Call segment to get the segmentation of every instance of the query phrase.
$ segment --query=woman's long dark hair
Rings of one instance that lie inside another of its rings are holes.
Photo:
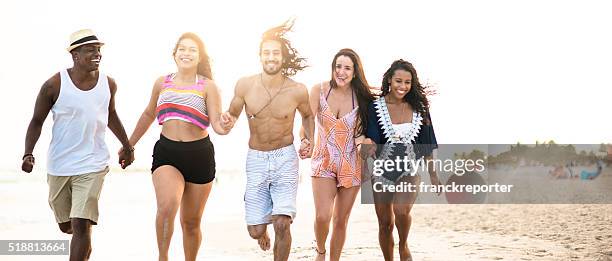
[[[355,138],[366,133],[368,105],[374,100],[374,96],[370,91],[370,86],[366,79],[361,61],[356,52],[351,49],[346,48],[340,50],[334,57],[331,65],[332,71],[330,83],[330,88],[337,88],[337,83],[335,82],[334,75],[337,57],[344,56],[350,58],[354,65],[354,78],[351,80],[350,85],[356,96],[358,104],[359,120],[355,128]]]
[[[210,60],[204,45],[203,41],[196,34],[191,32],[186,33],[182,34],[176,43],[173,52],[173,58],[177,51],[179,43],[184,39],[190,39],[196,42],[196,44],[198,47],[199,54],[199,58],[197,70],[197,74],[204,76],[212,81],[213,78],[211,69]]]
[[[412,77],[410,91],[404,96],[404,100],[410,104],[414,110],[420,113],[424,120],[425,125],[430,125],[429,104],[426,91],[427,87],[422,86],[418,78],[416,70],[413,65],[409,62],[400,59],[393,62],[386,72],[384,73],[382,81],[382,97],[390,93],[390,81],[394,74],[398,70],[403,70],[410,73]]]

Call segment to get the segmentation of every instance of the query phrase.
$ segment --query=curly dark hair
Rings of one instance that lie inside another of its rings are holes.
[[[351,80],[350,85],[357,98],[359,117],[359,121],[355,129],[355,138],[366,133],[368,113],[368,104],[373,101],[374,97],[370,90],[370,86],[366,79],[361,60],[357,53],[351,49],[346,48],[340,50],[334,57],[331,65],[332,71],[330,83],[330,88],[338,88],[334,78],[334,74],[337,58],[343,56],[350,58],[354,65],[354,78]]]
[[[181,35],[177,41],[172,54],[174,58],[177,51],[180,41],[184,39],[190,39],[196,42],[199,52],[199,58],[197,70],[198,74],[206,77],[211,80],[213,79],[211,67],[210,63],[210,59],[206,50],[203,42],[199,36],[192,32],[188,32]]]
[[[306,62],[306,58],[300,57],[298,51],[291,46],[291,42],[286,38],[286,33],[291,31],[295,21],[291,19],[284,22],[283,24],[270,29],[263,33],[261,41],[259,47],[259,52],[261,53],[263,43],[266,41],[278,41],[281,45],[283,60],[281,72],[283,76],[289,77],[293,76],[298,72],[302,70],[307,67]]]
[[[390,93],[390,81],[394,74],[398,70],[404,70],[410,73],[412,77],[410,91],[404,96],[404,100],[408,102],[412,107],[415,110],[423,116],[424,122],[426,125],[430,125],[429,105],[429,101],[427,97],[427,90],[428,86],[422,86],[418,78],[416,70],[411,63],[402,59],[394,61],[384,74],[382,81],[382,97]]]

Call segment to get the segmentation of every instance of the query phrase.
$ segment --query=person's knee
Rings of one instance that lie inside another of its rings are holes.
[[[409,207],[394,207],[394,212],[396,220],[397,219],[410,219],[410,212],[411,208]]]
[[[329,213],[317,213],[315,218],[315,222],[319,224],[328,224],[331,220],[331,214]]]
[[[200,231],[201,219],[196,217],[194,218],[182,218],[181,221],[181,225],[184,233],[197,233]]]
[[[389,217],[387,218],[383,218],[379,219],[379,231],[385,233],[391,233],[393,232],[394,224],[393,219]]]
[[[61,226],[59,227],[61,231],[62,232],[66,234],[71,234],[73,233],[72,228],[68,226],[68,227]]]
[[[90,235],[91,221],[87,219],[78,218],[75,218],[71,219],[71,227],[73,234],[77,236],[84,235]]]
[[[400,212],[395,214],[395,218],[396,220],[409,221],[407,222],[411,221],[411,216],[409,212]]]
[[[287,216],[278,216],[278,217],[274,219],[273,225],[275,230],[275,233],[280,234],[282,234],[289,233],[291,221],[291,218]]]
[[[254,239],[258,239],[263,235],[265,231],[265,227],[263,226],[248,226],[247,229],[249,233],[250,236]]]
[[[166,202],[161,202],[158,204],[157,215],[158,216],[165,219],[170,218],[174,218],[178,209],[179,202],[169,201],[164,201]]]
[[[334,230],[346,230],[348,222],[348,215],[344,216],[339,216],[339,215],[334,217]]]
[[[70,220],[69,222],[59,223],[59,229],[64,233],[68,234],[72,234],[72,227]]]

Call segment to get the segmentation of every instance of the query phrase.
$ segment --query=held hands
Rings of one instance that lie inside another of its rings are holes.
[[[299,154],[300,158],[303,159],[310,158],[312,155],[312,145],[311,143],[307,138],[303,138],[300,145]]]
[[[35,159],[33,155],[31,154],[26,154],[22,159],[22,171],[23,171],[27,173],[31,173],[32,170],[35,163]]]
[[[223,112],[220,117],[221,121],[221,126],[225,131],[229,132],[233,128],[235,123],[237,119],[228,112]]]
[[[120,163],[122,169],[124,169],[131,165],[135,159],[134,156],[134,147],[127,148],[123,147],[119,150],[118,154],[119,158],[119,165]]]
[[[358,145],[358,152],[361,156],[365,158],[369,157],[373,157],[375,155],[377,147],[375,143],[369,138],[367,138],[363,140],[361,144]],[[364,145],[368,145],[369,146],[364,146]]]

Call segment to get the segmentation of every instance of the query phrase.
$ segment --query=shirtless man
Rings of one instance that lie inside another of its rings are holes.
[[[272,223],[275,231],[274,251],[274,260],[288,260],[291,244],[290,226],[296,214],[296,202],[298,179],[298,158],[294,147],[293,124],[296,110],[300,112],[302,119],[302,125],[305,130],[304,137],[300,137],[301,142],[299,153],[301,159],[309,158],[311,154],[311,141],[314,130],[314,117],[309,106],[307,87],[289,78],[305,67],[303,58],[299,58],[296,50],[292,48],[284,34],[292,28],[290,22],[264,32],[260,45],[260,60],[263,69],[262,73],[241,78],[236,84],[235,93],[230,105],[229,111],[222,115],[222,120],[226,126],[233,126],[244,107],[248,118],[250,132],[249,147],[246,166],[247,181],[245,199],[247,229],[251,237],[257,240],[262,250],[270,250],[270,239],[267,232],[267,225]]]

